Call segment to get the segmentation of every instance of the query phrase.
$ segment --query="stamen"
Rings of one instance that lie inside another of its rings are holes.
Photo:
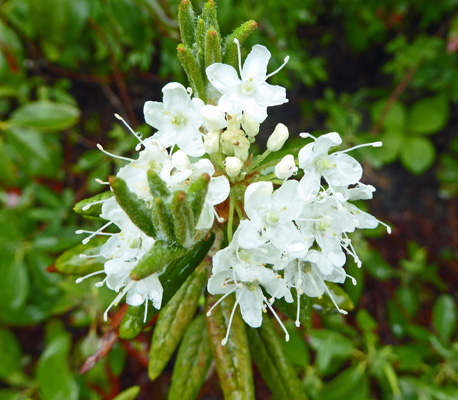
[[[285,333],[285,339],[287,343],[289,340],[289,334],[287,330],[284,325],[280,319],[277,314],[269,303],[266,301],[266,304],[273,314],[274,316],[277,320],[280,325]],[[263,299],[266,300],[265,298]]]
[[[339,153],[346,153],[359,148],[366,147],[381,147],[383,146],[383,142],[379,141],[376,142],[368,143],[358,145],[342,151],[336,152]]]
[[[104,270],[100,270],[89,274],[83,277],[78,278],[75,282],[78,284],[82,282],[84,280],[88,278],[99,274],[104,273]]]
[[[111,236],[115,234],[111,233],[106,233],[101,231],[113,223],[111,220],[110,222],[109,222],[100,228],[96,231],[95,232],[91,231],[82,230],[78,230],[74,233],[78,234],[85,233],[90,233],[90,236],[89,236],[82,241],[83,244],[87,244],[94,236],[99,235]]]
[[[225,220],[224,218],[219,216],[216,211],[214,207],[210,204],[212,211],[214,215],[219,223],[223,223]]]
[[[95,177],[95,181],[100,184],[105,185],[110,185],[110,183],[105,181],[100,180],[102,179],[96,178]]]
[[[353,257],[359,269],[362,265],[362,263],[357,255],[355,250],[352,244],[350,239],[349,239],[347,234],[344,232],[343,234],[348,241],[348,245],[350,248],[352,252],[349,252]],[[349,251],[348,248],[344,247],[347,251]]]
[[[348,314],[348,312],[339,308],[339,307],[335,301],[333,297],[326,284],[323,281],[325,289],[325,290],[328,295],[335,306],[340,313],[346,315]]]
[[[352,276],[348,274],[344,274],[347,275],[345,276],[351,279],[353,285],[356,286],[357,284],[357,280]]]
[[[305,132],[303,132],[299,134],[300,137],[305,138],[310,138],[316,141],[316,137],[315,137],[309,133]]]
[[[106,201],[106,199],[104,199],[102,200],[96,201],[92,203],[86,205],[81,209],[84,211],[86,211],[93,205],[102,203]]]
[[[392,232],[392,228],[389,225],[385,223],[380,220],[377,219],[378,222],[382,225],[386,227],[388,235],[389,234],[393,233]]]
[[[320,291],[316,282],[311,272],[308,272],[307,275],[309,275],[309,279],[311,280],[312,284],[314,287],[316,291],[318,299],[320,299],[322,298],[322,294],[321,296]]]
[[[269,74],[266,76],[266,80],[280,71],[288,62],[290,57],[288,56],[286,56],[282,65],[273,72]]]
[[[300,313],[300,298],[299,287],[301,286],[299,282],[302,280],[300,279],[301,273],[300,267],[300,263],[299,259],[297,263],[298,271],[298,277],[296,287],[297,296],[297,300],[298,306],[297,304],[297,309],[296,322],[295,320],[296,327],[299,327],[300,325],[299,317]]]
[[[241,53],[240,44],[238,39],[234,38],[234,43],[235,43],[237,47],[238,57],[238,64],[240,73],[240,77],[242,77],[242,73],[241,58]]]
[[[107,321],[107,318],[108,312],[113,306],[118,304],[119,302],[124,296],[130,288],[134,285],[136,281],[131,281],[124,289],[113,301],[108,307],[105,311],[103,315],[104,321]]]
[[[95,286],[98,287],[102,287],[107,280],[108,279],[108,275],[101,281],[96,283]]]
[[[238,304],[238,300],[237,299],[232,310],[230,318],[228,325],[227,332],[225,337],[222,341],[221,343],[223,346],[227,344],[229,333],[230,335],[230,331],[232,323],[233,317],[235,313],[236,308]]]
[[[146,297],[145,304],[145,310],[143,323],[146,323],[147,316],[148,306],[148,301],[149,303],[148,299],[149,301],[148,297]]]
[[[97,144],[97,148],[105,154],[114,158],[120,159],[126,161],[132,162],[135,160],[125,157],[116,155],[105,150],[104,149],[100,144]]]
[[[210,317],[211,315],[211,313],[216,306],[224,300],[224,299],[235,291],[236,291],[237,287],[236,285],[234,288],[225,294],[209,309],[207,313],[206,312],[207,317]]]
[[[140,135],[131,128],[123,118],[119,115],[115,113],[115,117],[123,123],[127,128],[137,139],[140,143],[144,145]],[[139,146],[137,145],[135,149],[138,151],[139,150]]]
[[[102,254],[88,255],[84,254],[80,254],[80,258],[84,259],[97,258],[102,256]]]

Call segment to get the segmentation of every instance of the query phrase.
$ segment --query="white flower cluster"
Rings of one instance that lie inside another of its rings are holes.
[[[209,85],[210,104],[205,104],[179,83],[170,83],[163,88],[163,102],[146,102],[144,108],[145,121],[158,130],[152,137],[144,140],[126,124],[139,141],[137,150],[142,149],[137,160],[120,157],[129,162],[116,174],[145,205],[151,205],[153,200],[149,187],[147,172],[152,169],[172,191],[187,190],[192,181],[206,172],[212,179],[196,229],[207,231],[212,228],[215,216],[222,222],[213,207],[226,200],[230,193],[230,181],[239,191],[245,189],[240,223],[229,245],[214,255],[212,275],[208,283],[208,292],[222,296],[213,307],[233,292],[236,298],[225,341],[228,336],[233,315],[238,305],[246,323],[253,327],[261,326],[263,311],[269,308],[284,327],[271,305],[277,299],[293,302],[293,287],[297,295],[297,324],[299,324],[300,296],[320,297],[327,292],[339,312],[344,313],[334,300],[325,282],[343,283],[348,276],[343,267],[348,253],[360,265],[359,260],[348,236],[358,228],[375,228],[380,221],[357,208],[351,201],[371,198],[375,189],[360,182],[362,171],[361,165],[345,151],[329,152],[343,141],[335,131],[316,138],[306,133],[300,136],[314,140],[300,150],[297,162],[293,154],[286,155],[275,167],[275,173],[263,181],[258,172],[256,182],[250,181],[248,172],[255,172],[263,156],[251,161],[249,149],[267,115],[267,108],[287,102],[285,88],[266,84],[267,79],[282,68],[288,60],[274,72],[266,75],[270,54],[264,46],[255,45],[241,67],[240,48],[237,41],[240,77],[232,66],[220,63],[212,64],[206,69]],[[87,241],[96,234],[111,235],[99,254],[107,260],[104,266],[105,279],[101,283],[120,293],[111,305],[117,304],[125,294],[129,305],[138,305],[152,301],[154,307],[161,308],[162,288],[157,273],[138,281],[132,281],[129,275],[138,262],[153,246],[157,238],[149,237],[132,222],[113,196],[103,203],[101,217],[109,222],[82,242]],[[289,135],[286,125],[278,124],[268,141],[265,156],[282,148]],[[114,223],[120,230],[118,234],[102,233],[103,229]],[[304,173],[301,181],[289,179],[300,170]],[[188,156],[201,158],[207,152],[207,156],[192,163]],[[272,181],[282,184],[275,190]],[[232,220],[229,216],[228,230],[232,228]],[[195,243],[193,237],[185,247]],[[369,145],[380,146],[380,141]]]

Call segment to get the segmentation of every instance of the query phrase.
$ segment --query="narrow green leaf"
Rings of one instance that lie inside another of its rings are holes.
[[[215,237],[213,234],[206,240],[202,240],[195,245],[183,256],[168,265],[160,276],[159,274],[159,279],[163,287],[163,292],[162,307],[166,306],[169,301],[185,281],[206,256],[214,241]],[[144,306],[135,307],[129,306],[120,327],[119,333],[121,338],[126,339],[133,338],[139,334],[143,328],[159,311],[149,306],[146,322],[143,321],[144,317]]]
[[[171,213],[173,218],[174,234],[178,243],[184,245],[186,242],[189,236],[188,218],[185,212],[185,204],[187,203],[186,196],[186,192],[180,191],[175,192],[175,193],[170,206]]]
[[[109,181],[118,204],[122,207],[133,223],[146,234],[152,237],[156,237],[156,231],[152,221],[151,211],[147,208],[146,204],[139,199],[136,195],[129,190],[125,181],[118,177],[110,176]]]
[[[14,251],[4,248],[6,249],[0,249],[0,269],[2,276],[0,280],[0,311],[12,311],[20,309],[25,303],[30,291],[30,283],[26,265],[23,260],[17,257]]]
[[[197,56],[200,67],[201,73],[207,83],[207,78],[205,70],[205,51],[206,29],[204,19],[200,18],[197,20],[196,34]]]
[[[0,380],[14,386],[24,385],[28,380],[27,376],[23,373],[22,362],[22,358],[23,356],[21,347],[19,342],[11,331],[4,329],[0,329]]]
[[[192,212],[194,217],[194,222],[196,225],[198,221],[204,205],[206,196],[208,191],[208,187],[210,182],[210,174],[204,173],[191,184],[188,190],[187,195],[188,201],[191,207]]]
[[[55,132],[69,128],[75,124],[78,120],[80,115],[80,111],[77,107],[67,104],[54,103],[49,101],[37,101],[35,102],[30,102],[15,110],[11,115],[11,119],[6,123],[18,126],[25,126],[48,132]]]
[[[174,227],[170,210],[167,206],[164,201],[161,197],[157,197],[153,199],[152,216],[153,222],[157,232],[157,238],[174,243],[176,239],[174,231]]]
[[[331,282],[326,282],[326,286],[327,286],[333,298],[339,307],[344,310],[349,311],[353,309],[354,305],[350,298],[343,288],[336,284]],[[321,299],[317,298],[312,298],[312,303],[320,306],[327,311],[332,310],[336,310],[335,306],[328,294],[325,292]]]
[[[180,43],[177,48],[178,57],[186,73],[192,89],[193,89],[194,95],[197,95],[205,104],[207,100],[206,93],[206,88],[204,79],[198,62],[195,57],[189,49],[184,45]]]
[[[138,281],[160,271],[173,261],[185,255],[187,251],[184,247],[166,242],[158,240],[154,244],[150,250],[137,264],[130,274],[131,279]]]
[[[162,310],[156,324],[151,343],[148,373],[151,380],[156,379],[163,371],[183,336],[187,328],[193,319],[207,276],[207,265],[201,265],[191,275]]]
[[[92,258],[82,258],[81,254],[88,256],[99,254],[103,245],[107,239],[106,237],[94,237],[87,245],[80,244],[66,251],[58,257],[54,265],[57,270],[62,273],[79,275],[83,276],[103,269],[106,259],[102,257]]]
[[[205,4],[203,8],[202,16],[200,17],[204,20],[205,26],[207,30],[211,27],[213,27],[218,35],[219,37],[220,35],[219,24],[218,22],[216,6],[214,0],[208,0]]]
[[[189,0],[183,0],[180,5],[178,11],[178,21],[182,42],[189,48],[193,48],[194,45],[196,32],[195,31],[195,16],[191,1]]]
[[[147,173],[147,178],[150,191],[154,198],[155,197],[167,197],[171,194],[166,184],[155,171],[151,170],[150,169]]]
[[[437,300],[434,305],[433,312],[433,326],[439,337],[443,343],[448,344],[454,333],[456,332],[457,326],[458,315],[456,302],[452,296],[448,294],[442,294]]]
[[[184,400],[194,400],[198,394],[206,376],[212,360],[212,356],[206,323],[204,314],[200,314],[194,320],[187,330],[177,354],[171,381],[171,385],[168,397],[169,400],[173,400],[177,399]]]
[[[221,52],[221,45],[219,36],[216,30],[212,27],[207,30],[206,36],[205,55],[205,68],[214,63],[221,63],[222,59]]]
[[[77,213],[86,217],[99,217],[100,215],[103,203],[97,203],[110,198],[114,195],[110,190],[105,192],[101,193],[87,199],[85,199],[79,202],[74,206],[73,210]]]
[[[135,400],[139,394],[141,389],[140,386],[133,386],[125,390],[116,396],[113,400]]]
[[[234,30],[233,33],[226,37],[224,41],[223,48],[223,63],[230,65],[237,69],[238,67],[238,56],[237,47],[235,43],[234,44],[234,39],[238,39],[241,46],[245,41],[257,28],[257,24],[253,19],[244,23],[239,27]]]
[[[248,328],[248,337],[253,358],[265,381],[271,390],[274,398],[281,400],[288,400],[292,399],[299,400],[306,400],[305,392],[291,362],[287,356],[282,344],[282,340],[276,331],[273,323],[268,317],[264,317],[261,327],[256,329]]]
[[[231,295],[221,302],[207,319],[207,326],[210,337],[211,346],[225,400],[231,400],[242,399],[247,400],[254,399],[254,390],[250,352],[244,324],[240,312],[235,310],[228,340],[226,345],[221,344],[226,335],[229,322],[235,302],[235,297]],[[207,309],[215,302],[210,298]]]
[[[351,367],[345,370],[324,387],[319,396],[320,400],[339,400],[343,399],[354,400],[368,400],[368,380],[367,375],[360,367],[356,366],[357,367]]]

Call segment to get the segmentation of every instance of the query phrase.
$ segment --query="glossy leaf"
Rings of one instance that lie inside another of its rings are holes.
[[[458,316],[456,300],[449,294],[442,294],[437,300],[434,305],[433,312],[433,324],[434,328],[442,342],[448,344],[453,335],[456,331],[457,328]]]
[[[86,217],[98,217],[100,216],[103,203],[97,203],[100,201],[112,198],[113,194],[110,190],[105,192],[101,193],[81,201],[76,204],[73,209],[75,212]]]
[[[419,175],[429,169],[433,165],[436,155],[436,149],[429,139],[421,137],[411,137],[406,139],[404,146],[401,151],[401,160],[404,167],[415,175]]]
[[[443,129],[448,122],[449,114],[449,104],[447,98],[441,94],[437,96],[422,99],[415,103],[410,110],[409,116],[408,129],[413,133],[421,135],[428,135],[436,133]]]
[[[328,384],[323,389],[319,396],[320,400],[339,400],[343,399],[350,400],[368,400],[368,388],[369,388],[367,375],[358,367],[350,367],[342,372]]]
[[[116,396],[113,400],[135,400],[139,394],[141,389],[140,386],[133,386],[125,390]]]

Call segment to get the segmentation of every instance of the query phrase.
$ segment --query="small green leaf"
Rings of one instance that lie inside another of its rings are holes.
[[[305,367],[309,364],[310,360],[310,355],[307,347],[299,329],[292,320],[285,320],[284,324],[289,334],[290,338],[288,342],[282,339],[282,344],[286,355],[293,363],[300,366]]]
[[[125,390],[116,396],[113,400],[135,400],[139,394],[141,389],[140,386],[133,386]]]
[[[177,399],[184,400],[194,400],[197,396],[203,383],[209,369],[211,363],[212,357],[208,333],[206,326],[205,316],[200,313],[194,320],[187,330],[178,352],[173,371],[168,399],[173,400]]]
[[[22,358],[23,356],[20,344],[13,333],[3,328],[0,332],[0,380],[1,380],[11,385],[16,386],[22,385],[26,383],[28,378],[24,375],[22,365]]]
[[[142,257],[130,274],[131,279],[138,281],[158,272],[175,260],[183,256],[187,253],[187,250],[182,246],[158,240],[154,244],[147,254]]]
[[[442,294],[437,300],[434,305],[433,312],[433,326],[439,337],[443,343],[448,344],[453,335],[456,331],[457,327],[457,323],[458,317],[456,301],[454,299],[450,294]]]
[[[78,387],[69,368],[67,359],[71,346],[71,335],[65,332],[53,338],[46,348],[39,360],[36,368],[37,382],[42,398],[48,400],[74,400],[78,399]]]
[[[90,217],[97,218],[100,216],[103,203],[103,201],[112,197],[114,195],[110,190],[105,192],[101,193],[87,199],[85,199],[79,202],[74,206],[73,210],[77,213],[86,217]]]
[[[193,318],[207,277],[207,266],[201,265],[191,275],[176,293],[165,307],[161,311],[152,338],[150,350],[150,357],[148,373],[151,380],[156,379],[163,371]]]
[[[161,197],[157,197],[153,199],[152,218],[156,231],[157,238],[168,242],[172,243],[177,241],[175,236],[174,229],[171,212],[168,206]]]
[[[216,236],[212,235],[206,240],[202,240],[189,250],[186,255],[169,264],[165,269],[162,274],[159,275],[159,279],[163,287],[163,293],[162,306],[164,307],[170,300],[190,275],[206,256],[214,241]],[[144,321],[144,306],[135,307],[129,306],[120,327],[120,337],[124,339],[131,339],[138,335],[146,324],[159,312],[152,307],[149,307],[146,321]]]
[[[411,137],[406,139],[404,146],[401,150],[401,160],[404,167],[412,173],[418,175],[426,171],[433,165],[436,155],[435,147],[429,139],[421,137]]]
[[[339,400],[343,399],[350,400],[368,400],[368,387],[369,387],[367,375],[359,366],[355,367],[351,367],[345,370],[325,386],[319,396],[319,400]]]
[[[171,194],[167,186],[166,182],[162,180],[158,174],[154,171],[150,169],[147,173],[147,178],[150,191],[154,198],[155,197],[167,197]]]
[[[444,128],[448,121],[449,117],[449,103],[446,97],[441,95],[425,98],[415,103],[410,110],[409,117],[408,128],[412,133],[420,135],[428,135],[437,133]]]
[[[192,4],[190,0],[183,0],[180,4],[178,11],[178,22],[182,41],[187,47],[192,48],[194,44],[195,40],[195,15],[193,9]]]
[[[37,101],[28,103],[15,110],[11,115],[11,119],[6,122],[18,126],[25,126],[48,132],[55,132],[70,128],[72,126],[79,120],[80,112],[77,107],[67,104],[54,103],[49,101]]]
[[[352,310],[354,307],[354,305],[350,298],[343,288],[336,284],[331,282],[326,282],[326,285],[334,300],[341,309],[348,311]],[[321,298],[312,298],[312,303],[316,304],[322,307],[326,310],[336,310],[336,308],[328,293],[326,291]]]
[[[306,400],[305,392],[291,362],[287,356],[282,344],[283,339],[281,339],[276,331],[273,323],[268,317],[264,317],[261,327],[256,329],[248,328],[248,335],[252,356],[264,380],[271,390],[274,398],[281,400],[288,400],[292,399],[299,400]]]
[[[103,269],[106,259],[102,257],[81,258],[81,255],[91,256],[93,255],[100,254],[102,246],[103,246],[107,239],[106,237],[94,237],[87,245],[80,244],[66,251],[58,257],[55,263],[55,268],[60,272],[66,274],[74,274],[83,276]]]
[[[223,338],[225,340],[229,322],[235,302],[235,297],[231,295],[221,302],[213,311],[210,317],[207,318],[207,326],[210,337],[211,346],[225,400],[254,400],[254,387],[253,382],[251,360],[245,328],[240,312],[236,309],[233,315],[232,323],[229,337],[226,345],[222,345]],[[207,309],[209,309],[214,300],[210,297]]]
[[[202,16],[200,17],[204,20],[205,26],[205,27],[208,31],[212,26],[215,30],[218,36],[220,36],[219,24],[218,23],[216,5],[214,1],[215,0],[208,0],[205,4],[203,8]]]
[[[238,65],[238,57],[237,46],[233,40],[237,38],[241,46],[245,41],[257,28],[257,24],[253,19],[244,23],[239,27],[235,29],[232,33],[225,38],[223,45],[223,63],[233,66],[236,69]]]
[[[188,218],[185,211],[185,204],[187,203],[186,196],[186,192],[180,191],[176,191],[170,205],[171,214],[173,218],[174,234],[178,243],[184,245],[187,240],[189,235],[188,222]]]
[[[207,99],[206,94],[206,90],[205,81],[198,63],[195,57],[188,47],[180,43],[177,48],[178,57],[185,71],[189,81],[192,89],[193,89],[194,95],[198,95],[198,96],[205,104]]]
[[[151,212],[143,201],[142,201],[133,193],[129,190],[125,181],[118,177],[110,176],[109,181],[115,197],[118,203],[136,226],[149,236],[154,237],[156,236],[156,231],[152,221]]]
[[[194,217],[195,224],[197,224],[205,202],[205,199],[207,194],[210,181],[210,175],[204,172],[201,176],[191,183],[187,193],[187,197]]]
[[[376,122],[380,119],[383,113],[385,113],[382,126],[388,131],[402,132],[406,129],[407,113],[406,109],[402,103],[398,102],[393,103],[387,111],[385,108],[388,100],[383,100],[376,103],[372,106],[371,111],[372,120]]]
[[[274,303],[276,307],[290,318],[291,320],[296,321],[297,313],[297,293],[294,287],[291,291],[294,301],[291,303],[286,302],[284,298],[278,299]],[[299,321],[302,326],[306,329],[310,328],[312,323],[311,308],[311,302],[309,296],[300,296],[300,306]]]
[[[0,311],[12,311],[20,309],[25,303],[29,294],[30,288],[30,284],[26,266],[24,262],[16,255],[11,251],[1,249],[0,266],[2,277],[0,280]]]
[[[215,63],[221,63],[222,59],[221,54],[221,45],[219,36],[216,30],[211,27],[207,32],[206,36],[205,55],[205,66],[207,67]]]

